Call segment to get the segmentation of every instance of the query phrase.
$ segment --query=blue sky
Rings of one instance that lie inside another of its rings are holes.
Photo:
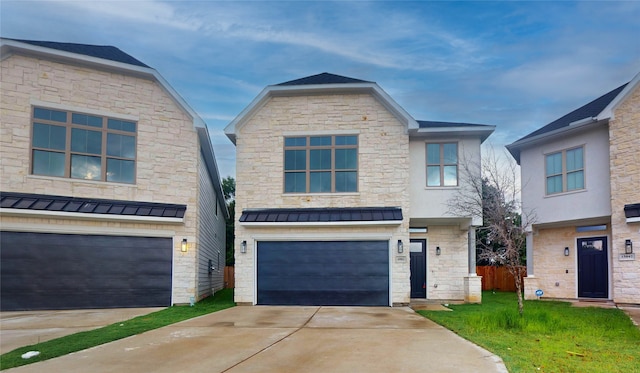
[[[467,1],[460,2],[358,1],[337,2],[319,1],[20,1],[3,0],[0,4],[0,32],[3,37],[116,46],[159,71],[208,124],[222,177],[235,174],[235,149],[222,130],[265,86],[324,72],[328,72],[376,82],[417,120],[455,121],[497,125],[497,130],[488,141],[496,148],[500,148],[597,97],[631,80],[640,70],[640,1],[555,1],[509,2]]]

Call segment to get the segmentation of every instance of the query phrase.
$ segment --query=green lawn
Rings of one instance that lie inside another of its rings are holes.
[[[155,329],[192,318],[235,306],[233,299],[233,289],[225,289],[218,292],[212,297],[207,298],[197,303],[193,307],[187,306],[175,306],[156,312],[113,324],[102,328],[70,335],[56,339],[16,349],[0,356],[0,370],[7,369],[53,358],[99,345]],[[40,355],[26,360],[21,358],[22,354],[32,350],[39,351]]]
[[[482,304],[449,305],[453,312],[433,311],[419,311],[420,314],[448,328],[465,338],[483,347],[501,357],[510,372],[640,372],[640,331],[623,311],[616,309],[607,309],[591,307],[585,308],[572,307],[570,303],[553,301],[525,301],[524,314],[521,318],[517,311],[517,299],[515,293],[501,293],[483,292]]]

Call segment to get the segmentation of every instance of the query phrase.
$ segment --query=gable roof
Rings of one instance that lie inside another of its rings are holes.
[[[603,121],[607,121],[612,118],[615,107],[640,83],[640,72],[632,80],[559,118],[551,122],[539,129],[506,146],[507,148],[519,165],[520,161],[520,152],[523,146],[560,134],[576,129]]]
[[[282,96],[355,93],[356,94],[370,94],[375,98],[397,119],[409,129],[418,129],[418,124],[414,118],[399,105],[379,86],[375,83],[328,73],[322,73],[274,85],[270,85],[263,89],[259,95],[233,120],[225,127],[224,131],[228,138],[235,144],[237,131],[261,108],[273,97]]]
[[[58,61],[63,63],[87,66],[98,69],[117,72],[125,75],[134,76],[155,81],[193,121],[193,125],[197,132],[204,159],[219,201],[225,201],[220,176],[207,127],[204,121],[188,104],[180,95],[157,71],[115,47],[68,43],[14,39],[0,37],[0,61],[14,54],[20,54]],[[222,203],[223,211],[225,218],[230,217],[226,204]]]
[[[11,40],[32,45],[83,55],[134,65],[148,68],[149,66],[143,63],[132,56],[113,46],[104,46],[70,43],[43,41],[39,41],[7,38],[7,40]]]
[[[279,86],[308,85],[317,84],[336,84],[359,83],[373,83],[373,82],[352,78],[324,72],[320,74],[310,76],[281,83],[276,85]]]

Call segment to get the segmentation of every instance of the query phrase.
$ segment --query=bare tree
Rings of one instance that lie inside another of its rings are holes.
[[[483,225],[477,229],[477,234],[483,238],[476,240],[477,248],[477,259],[504,266],[514,278],[518,302],[519,315],[523,314],[523,296],[522,282],[525,270],[522,265],[526,240],[526,227],[533,223],[533,212],[522,212],[520,197],[519,177],[517,166],[507,154],[500,159],[490,145],[488,152],[484,153],[481,161],[477,160],[462,159],[460,166],[460,181],[461,187],[454,197],[447,202],[449,213],[455,216],[483,216]],[[481,177],[477,176],[481,170]]]

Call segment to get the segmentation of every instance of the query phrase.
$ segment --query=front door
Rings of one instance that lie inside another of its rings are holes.
[[[411,287],[410,298],[426,298],[426,240],[423,239],[419,240],[410,240],[410,276]]]
[[[578,297],[595,298],[608,298],[608,266],[607,243],[607,237],[594,237],[592,238],[582,238],[577,240],[578,252]]]

